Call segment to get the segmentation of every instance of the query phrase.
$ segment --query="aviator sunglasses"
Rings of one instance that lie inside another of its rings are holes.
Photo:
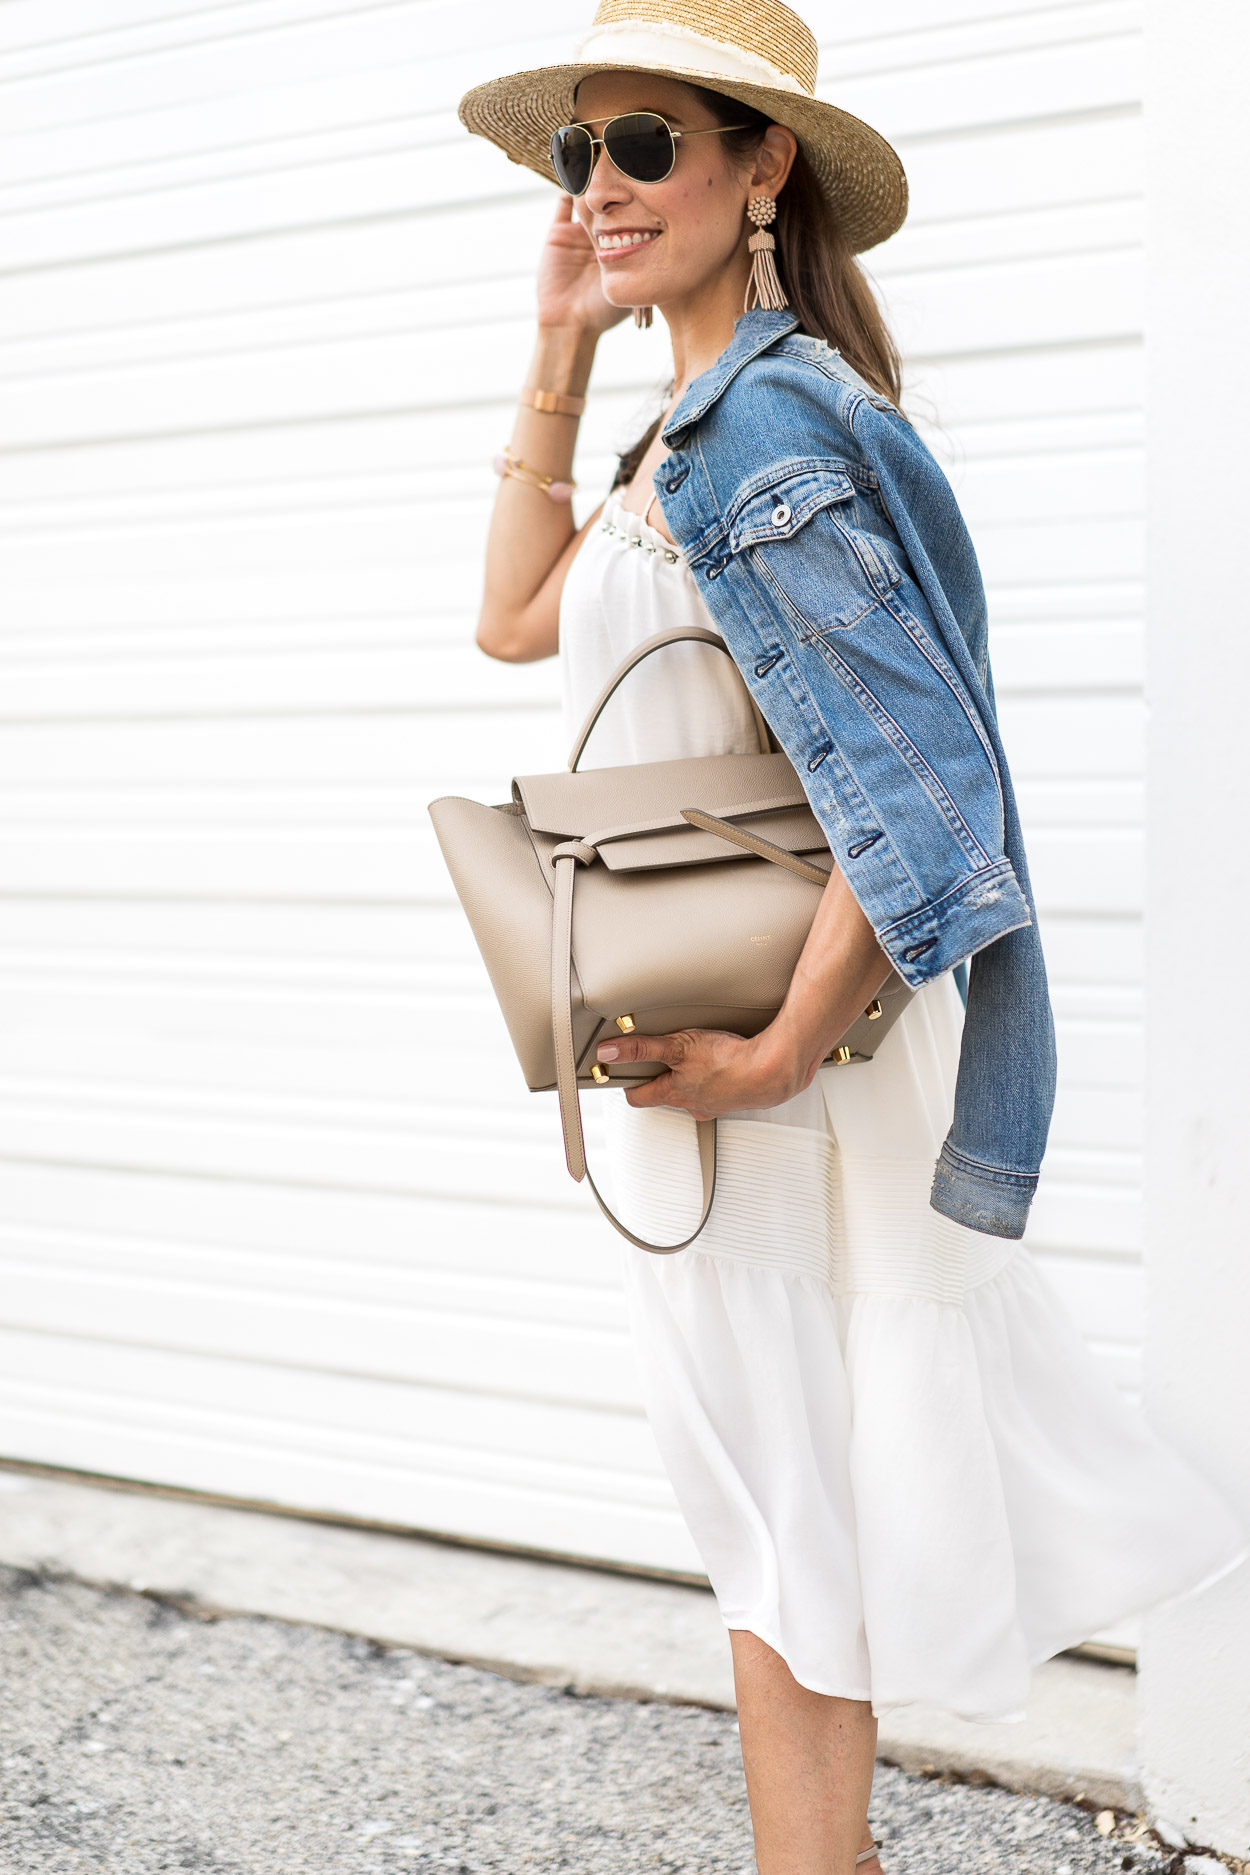
[[[617,116],[605,122],[602,138],[594,138],[585,124],[565,124],[553,133],[550,146],[553,167],[561,187],[571,196],[580,197],[588,190],[594,169],[596,147],[603,146],[616,170],[627,179],[640,183],[657,183],[669,177],[675,165],[678,138],[746,128],[740,125],[720,125],[693,131],[675,131],[658,113],[638,112]]]

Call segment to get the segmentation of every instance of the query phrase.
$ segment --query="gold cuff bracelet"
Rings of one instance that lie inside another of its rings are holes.
[[[526,387],[522,389],[519,395],[521,403],[543,414],[553,414],[579,416],[584,412],[586,401],[585,396]]]

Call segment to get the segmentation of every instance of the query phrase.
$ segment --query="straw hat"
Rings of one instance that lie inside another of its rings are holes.
[[[555,182],[548,146],[553,129],[575,117],[575,86],[592,73],[613,70],[647,71],[710,88],[761,111],[795,133],[852,247],[859,252],[884,240],[900,227],[907,211],[907,184],[902,166],[891,145],[861,120],[816,97],[817,44],[808,26],[780,0],[601,0],[589,33],[578,46],[575,61],[506,76],[473,88],[461,101],[458,115],[467,128],[497,144],[512,160]]]

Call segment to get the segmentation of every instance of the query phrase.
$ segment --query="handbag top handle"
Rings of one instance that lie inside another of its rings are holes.
[[[700,1235],[710,1216],[716,1186],[717,1121],[695,1122],[702,1187],[701,1218],[689,1235],[678,1244],[656,1245],[630,1231],[615,1215],[599,1191],[587,1164],[582,1130],[571,1009],[573,883],[578,864],[594,857],[593,849],[582,849],[579,842],[567,842],[553,854],[557,880],[553,924],[551,1001],[560,1115],[568,1170],[576,1180],[585,1176],[600,1210],[620,1234],[641,1249],[658,1254],[670,1254],[686,1247]],[[591,708],[571,750],[567,770],[574,774],[601,714],[626,676],[651,653],[677,642],[703,642],[733,659],[720,636],[702,627],[678,627],[654,635],[633,650],[614,671]],[[755,724],[760,755],[772,753],[771,732],[753,697],[746,690]],[[794,865],[793,857],[785,853],[781,861]]]
[[[732,659],[732,654],[718,634],[701,627],[690,626],[673,628],[656,634],[635,648],[616,668],[591,708],[575,740],[568,761],[568,772],[575,773],[588,741],[605,708],[626,676],[647,657],[668,645],[685,641],[706,643]],[[768,726],[754,698],[744,684],[743,689],[749,701],[756,728],[759,754],[769,754],[773,748]]]

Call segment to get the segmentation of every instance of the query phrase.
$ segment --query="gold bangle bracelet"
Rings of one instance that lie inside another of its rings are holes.
[[[553,501],[559,503],[569,503],[577,483],[571,479],[560,479],[540,471],[515,456],[506,446],[502,453],[494,458],[493,466],[499,477],[516,479],[545,494]]]
[[[579,416],[585,411],[586,397],[568,393],[525,387],[519,394],[520,402],[540,413],[574,416]]]

